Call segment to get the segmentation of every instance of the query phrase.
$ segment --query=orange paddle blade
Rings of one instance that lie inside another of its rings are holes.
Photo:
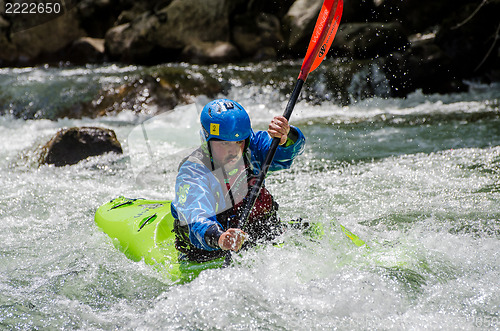
[[[336,35],[342,14],[343,8],[343,0],[325,0],[323,4],[315,26],[311,40],[299,74],[299,78],[305,81],[309,73],[316,69],[324,59]]]

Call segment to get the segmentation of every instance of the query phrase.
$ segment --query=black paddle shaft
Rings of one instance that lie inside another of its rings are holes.
[[[270,148],[267,154],[258,177],[256,181],[253,185],[249,194],[248,199],[244,208],[241,215],[239,215],[239,221],[238,228],[244,229],[247,222],[250,214],[255,204],[256,200],[260,193],[261,188],[279,145],[280,139],[278,138],[273,138]],[[298,79],[283,115],[289,121],[295,105],[305,80]]]
[[[254,185],[253,185],[249,194],[247,202],[243,210],[241,215],[239,215],[237,228],[244,229],[252,209],[253,209],[256,200],[259,195],[260,191],[269,168],[272,162],[280,141],[280,138],[273,138],[271,145],[263,164],[258,178]],[[283,115],[289,121],[295,105],[305,80],[298,79]],[[232,258],[231,251],[227,251],[223,265],[224,268],[231,264]]]

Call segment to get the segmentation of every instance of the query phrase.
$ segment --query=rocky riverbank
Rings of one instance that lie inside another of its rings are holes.
[[[0,66],[31,66],[47,63],[55,65],[77,65],[110,62],[137,64],[149,66],[172,62],[185,62],[197,64],[213,64],[259,62],[266,60],[300,59],[304,54],[323,0],[284,0],[280,1],[258,0],[166,0],[162,1],[102,0],[85,0],[81,1],[59,0],[58,13],[47,14],[47,8],[43,7],[44,13],[15,13],[15,8],[6,1],[0,11]],[[466,79],[478,79],[484,82],[500,81],[500,19],[500,0],[481,1],[477,0],[442,1],[422,0],[350,0],[345,2],[341,25],[329,55],[330,59],[336,59],[356,72],[378,70],[385,76],[392,96],[403,96],[420,88],[425,93],[446,93],[464,91],[467,87],[462,83]],[[195,93],[214,94],[213,85],[202,83]],[[182,86],[166,81],[155,81],[149,84],[159,85],[182,90]],[[352,85],[352,77],[340,80]],[[110,91],[102,91],[101,95],[109,95]]]

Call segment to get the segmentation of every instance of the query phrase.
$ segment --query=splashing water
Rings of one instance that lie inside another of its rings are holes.
[[[163,120],[145,122],[152,156],[141,138],[140,118],[130,112],[98,119],[22,120],[6,115],[0,117],[0,182],[3,188],[0,203],[0,327],[7,329],[227,329],[344,330],[385,329],[499,329],[500,279],[500,87],[475,85],[467,94],[425,96],[418,92],[405,99],[370,98],[342,108],[327,101],[317,105],[299,102],[291,122],[301,128],[307,137],[307,149],[290,170],[272,174],[266,183],[280,205],[280,215],[284,220],[299,217],[324,224],[324,236],[312,238],[294,230],[284,235],[282,247],[266,246],[239,256],[234,267],[205,271],[189,284],[172,284],[147,264],[128,260],[92,222],[96,207],[119,195],[157,199],[173,199],[173,187],[179,155],[199,138],[195,117],[188,120],[174,111]],[[101,126],[113,129],[124,146],[125,154],[94,157],[75,165],[58,168],[36,165],[36,148],[64,126]],[[272,115],[282,113],[284,101],[278,97],[259,98],[245,87],[235,87],[228,93],[248,109],[255,129],[265,129]],[[74,71],[59,69],[53,74],[69,93],[46,101],[30,97],[33,109],[79,95]],[[13,80],[24,74],[26,90],[50,88],[55,78],[38,77],[36,70],[21,72],[2,73]],[[356,248],[341,232],[337,224],[342,224],[367,242],[367,247]],[[112,68],[104,67],[84,74],[92,81],[104,81]]]

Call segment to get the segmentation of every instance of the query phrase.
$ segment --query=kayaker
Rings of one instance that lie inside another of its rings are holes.
[[[176,248],[180,252],[179,259],[201,262],[219,258],[228,250],[238,251],[244,245],[251,245],[261,240],[271,240],[282,232],[283,227],[276,214],[278,206],[267,189],[263,186],[244,230],[236,228],[238,213],[244,206],[249,189],[260,169],[274,137],[279,138],[280,144],[270,167],[269,172],[290,168],[293,159],[304,151],[305,137],[299,129],[290,125],[284,116],[274,116],[266,131],[253,131],[249,117],[245,109],[237,102],[227,99],[218,99],[208,103],[203,109],[200,116],[202,145],[181,162],[175,185],[176,195],[171,206],[172,214],[175,219],[174,228],[176,235]]]

